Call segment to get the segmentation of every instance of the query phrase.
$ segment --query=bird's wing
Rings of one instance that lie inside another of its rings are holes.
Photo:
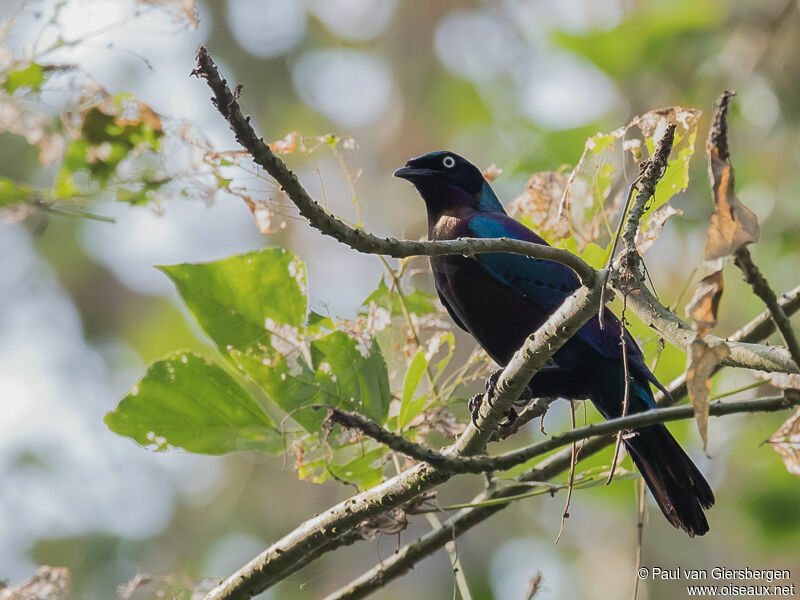
[[[493,277],[509,288],[522,295],[548,313],[554,312],[570,294],[581,286],[577,276],[569,267],[553,261],[533,258],[511,253],[476,254],[474,259]],[[485,238],[507,237],[539,244],[548,245],[541,237],[517,221],[504,214],[494,213],[484,213],[471,218],[468,225],[469,235]],[[590,319],[576,335],[606,358],[617,359],[621,357],[620,343],[621,323],[609,308],[604,308],[604,326],[601,330],[598,319]],[[645,364],[641,350],[626,329],[624,333],[628,358],[633,373],[649,381],[668,394]]]

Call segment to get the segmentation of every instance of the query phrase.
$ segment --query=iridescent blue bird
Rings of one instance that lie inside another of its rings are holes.
[[[580,284],[576,275],[563,264],[509,253],[490,253],[469,257],[454,255],[431,257],[431,263],[436,289],[442,302],[457,325],[472,335],[494,361],[504,367],[530,333],[536,330]],[[411,181],[426,203],[428,219],[428,237],[432,240],[449,240],[464,237],[490,238],[507,237],[546,245],[540,236],[507,215],[490,185],[475,166],[453,152],[441,151],[411,159],[393,175]],[[537,373],[528,386],[536,396],[591,400],[605,419],[620,417],[623,409],[624,381],[620,337],[622,324],[606,307],[602,330],[596,317],[590,320],[553,355],[554,365]],[[705,534],[709,528],[704,512],[714,504],[714,495],[705,479],[663,424],[638,429],[623,441],[661,510],[670,523],[692,536]],[[666,392],[645,364],[641,350],[626,330],[625,341],[631,379],[629,391],[629,415],[656,407],[650,384]]]

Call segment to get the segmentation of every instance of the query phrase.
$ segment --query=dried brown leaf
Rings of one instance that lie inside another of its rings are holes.
[[[767,381],[774,387],[785,390],[800,390],[800,374],[771,372],[767,373],[759,371],[752,371],[753,375],[760,379]]]
[[[647,222],[647,228],[640,227],[637,231],[635,241],[638,251],[642,254],[653,245],[653,244],[663,232],[666,222],[673,216],[678,215],[682,215],[683,211],[674,207],[670,203],[666,203],[654,211]]]
[[[533,174],[528,181],[524,192],[513,200],[509,207],[509,214],[515,217],[527,217],[544,233],[549,233],[554,239],[560,239],[570,234],[570,224],[567,216],[559,216],[559,207],[568,179],[561,173],[547,171]]]
[[[788,472],[800,477],[800,407],[798,407],[793,414],[767,441],[781,456]]]
[[[673,106],[664,108],[652,110],[634,119],[630,125],[637,125],[645,137],[651,137],[655,139],[660,139],[669,123],[675,123],[679,128],[679,130],[688,131],[692,129],[698,121],[703,112],[698,109],[692,108],[686,108],[679,106]]]
[[[730,350],[726,343],[719,343],[712,345],[707,344],[698,334],[692,342],[686,376],[688,394],[693,405],[696,420],[703,443],[704,451],[707,445],[707,433],[709,413],[709,403],[708,399],[711,388],[710,377],[715,367],[730,354]]]
[[[502,175],[504,169],[502,169],[493,163],[482,172],[483,176],[488,182],[492,182]]]
[[[712,151],[709,155],[709,175],[711,182],[715,208],[708,231],[705,249],[705,260],[709,261],[733,255],[741,246],[758,241],[760,233],[757,216],[739,201],[734,192],[734,171],[729,163],[721,159]]]
[[[292,153],[300,147],[302,148],[302,135],[299,131],[294,131],[289,133],[281,140],[270,142],[268,145],[271,151],[280,155],[287,155]]]
[[[35,575],[20,585],[7,587],[0,589],[0,600],[63,600],[68,597],[71,586],[71,576],[69,570],[65,567],[40,566]]]
[[[698,284],[693,297],[686,307],[687,314],[691,317],[698,332],[702,337],[717,325],[718,306],[724,289],[722,270],[718,270],[703,278]]]

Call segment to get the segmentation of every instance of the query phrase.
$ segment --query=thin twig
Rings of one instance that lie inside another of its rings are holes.
[[[578,449],[577,442],[571,443],[571,452],[570,467],[568,477],[568,486],[564,509],[563,510],[559,530],[554,543],[558,543],[564,530],[566,519],[569,518],[569,509],[574,483],[575,468],[577,463],[578,455]],[[574,402],[569,401],[570,407],[571,426],[573,431],[576,429],[575,407]]]
[[[332,421],[357,430],[394,450],[430,464],[434,469],[451,473],[477,473],[507,470],[557,449],[575,442],[637,428],[694,417],[693,406],[683,406],[653,409],[568,430],[531,445],[492,457],[484,456],[459,457],[437,452],[406,440],[358,414],[331,409],[327,421]],[[778,396],[731,402],[714,402],[710,404],[710,416],[722,416],[744,412],[770,412],[788,409],[800,403],[797,399]]]
[[[620,238],[624,242],[628,252],[636,253],[636,261],[630,260],[623,262],[629,268],[633,268],[641,261],[635,246],[635,236],[648,202],[654,195],[658,181],[662,178],[667,166],[668,159],[673,146],[676,126],[673,122],[667,126],[652,155],[640,164],[639,174],[629,188],[626,202],[621,215],[618,229],[613,242],[606,269],[606,276],[603,282],[604,292],[608,281],[608,275]],[[603,327],[604,295],[601,295],[601,310],[598,316],[601,329]],[[632,206],[631,201],[634,190],[638,192]]]
[[[627,346],[625,336],[626,331],[625,326],[625,314],[627,306],[627,294],[623,294],[623,306],[621,316],[620,339],[620,344],[622,357],[623,377],[623,394],[622,417],[627,416],[629,408],[630,388],[630,378],[628,361]],[[617,434],[614,452],[611,465],[606,483],[607,486],[612,482],[621,449],[624,432],[620,430]]]
[[[754,293],[763,301],[784,341],[795,364],[800,365],[800,344],[792,326],[791,322],[778,302],[778,298],[766,279],[755,264],[747,247],[742,247],[734,254],[734,263],[742,270],[745,280],[751,287]]]
[[[632,600],[637,600],[640,578],[638,574],[641,564],[643,540],[644,521],[645,509],[645,503],[647,488],[641,480],[637,480],[637,485],[636,489],[637,495],[637,543],[636,558],[633,594],[632,595]]]

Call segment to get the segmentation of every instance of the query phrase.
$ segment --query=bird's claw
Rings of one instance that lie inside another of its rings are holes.
[[[477,422],[478,420],[480,408],[482,404],[483,397],[483,393],[478,393],[473,396],[468,402],[468,408],[470,412],[472,424],[479,429],[480,429]]]
[[[508,421],[498,424],[502,428],[507,428],[513,426],[516,422],[518,418],[518,415],[515,409],[513,408],[509,408],[505,415],[507,420]]]

